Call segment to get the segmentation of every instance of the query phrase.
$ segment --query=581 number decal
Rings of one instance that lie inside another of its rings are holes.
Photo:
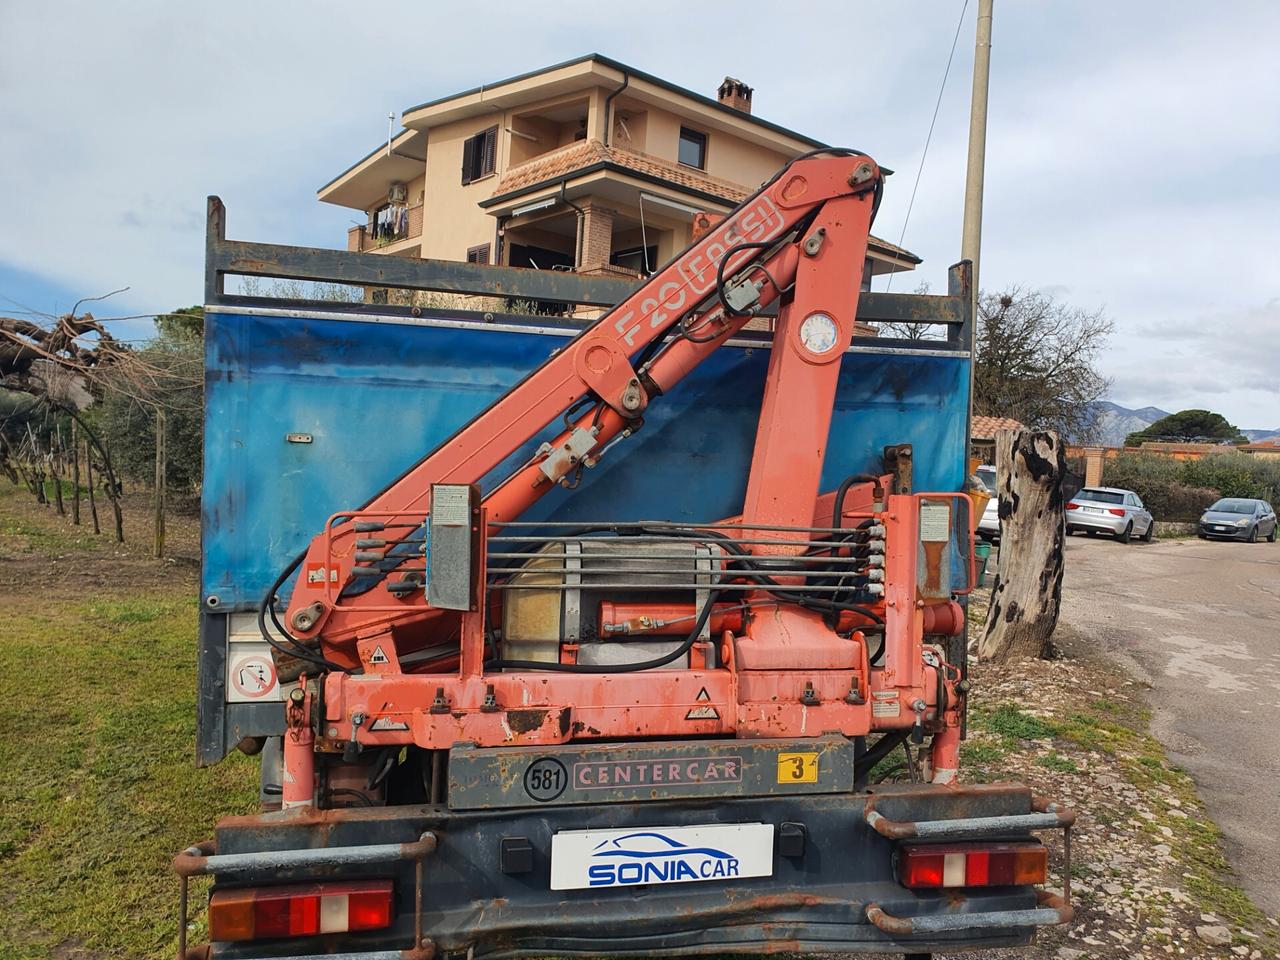
[[[534,761],[525,772],[524,777],[525,792],[533,799],[542,802],[547,802],[555,799],[561,795],[567,786],[568,780],[567,772],[564,766],[559,760],[549,757],[543,757]]]

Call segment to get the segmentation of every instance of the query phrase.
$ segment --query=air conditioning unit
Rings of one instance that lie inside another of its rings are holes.
[[[407,199],[407,188],[406,184],[399,182],[390,184],[388,192],[388,201],[395,203],[404,203]]]

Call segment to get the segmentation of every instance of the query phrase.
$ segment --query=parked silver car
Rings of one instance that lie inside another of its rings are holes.
[[[1219,538],[1242,539],[1252,543],[1264,538],[1270,542],[1275,542],[1277,538],[1277,516],[1271,505],[1263,500],[1239,498],[1223,498],[1212,504],[1200,519],[1198,533],[1201,538]]]
[[[1102,487],[1087,487],[1081,489],[1066,505],[1065,518],[1067,535],[1080,530],[1092,537],[1101,531],[1110,534],[1122,542],[1129,542],[1132,536],[1137,536],[1148,543],[1154,535],[1154,518],[1145,508],[1136,493],[1125,489]]]

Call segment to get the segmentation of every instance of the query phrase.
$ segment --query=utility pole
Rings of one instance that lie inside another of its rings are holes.
[[[980,249],[991,41],[993,0],[978,0],[967,170],[962,229],[961,258],[972,262],[969,341],[967,345],[970,352],[968,413],[966,424],[966,472],[972,453],[968,443],[971,437],[976,383]]]
[[[975,301],[979,284],[979,272],[987,117],[991,46],[993,0],[979,0],[977,19],[966,183],[964,207],[961,257],[973,262],[973,285]]]

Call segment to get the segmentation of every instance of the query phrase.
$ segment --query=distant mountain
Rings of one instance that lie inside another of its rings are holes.
[[[1280,439],[1280,428],[1270,430],[1244,429],[1240,431],[1249,438],[1251,442],[1257,442],[1263,440]]]
[[[1095,407],[1100,411],[1098,425],[1099,433],[1098,440],[1105,446],[1121,446],[1128,434],[1144,429],[1161,418],[1169,415],[1169,412],[1153,406],[1134,409],[1124,407],[1109,401],[1099,401]]]
[[[1144,429],[1160,419],[1170,415],[1168,411],[1152,406],[1134,409],[1124,407],[1109,401],[1100,401],[1095,405],[1099,412],[1099,443],[1110,446],[1121,446],[1130,433]],[[1280,428],[1275,429],[1242,429],[1241,432],[1253,442],[1269,439],[1280,438]]]

